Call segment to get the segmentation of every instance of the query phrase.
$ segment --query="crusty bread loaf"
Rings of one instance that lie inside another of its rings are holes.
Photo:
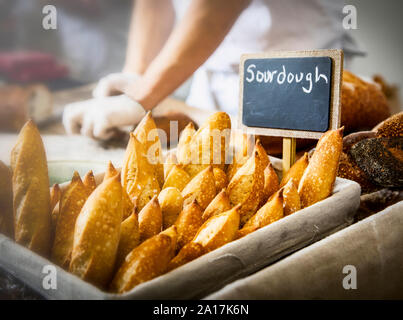
[[[160,187],[162,187],[164,180],[164,171],[162,161],[162,148],[157,127],[152,116],[150,111],[146,115],[137,126],[133,133],[133,134],[137,139],[144,147],[146,157],[152,167],[154,171]]]
[[[0,160],[0,233],[4,234],[12,238],[14,237],[14,230],[13,205],[12,180],[11,170]]]
[[[176,231],[173,226],[167,230],[145,241],[130,252],[116,274],[110,286],[111,291],[118,293],[125,293],[141,283],[152,279],[164,273],[167,269],[169,263],[174,256],[176,244]],[[165,232],[169,230],[171,232]]]
[[[231,206],[229,198],[227,193],[224,188],[223,190],[217,194],[215,198],[213,199],[205,210],[202,216],[203,221],[205,221],[212,217],[212,216],[220,214],[231,209]]]
[[[345,128],[346,132],[358,131],[372,128],[374,126],[385,119],[390,116],[390,112],[386,97],[380,88],[376,84],[367,82],[356,76],[352,73],[345,70],[343,73],[342,92],[341,101],[341,123]]]
[[[259,209],[245,224],[242,229],[238,231],[237,237],[242,237],[256,230],[272,223],[280,219],[284,216],[283,209],[283,188],[274,194],[266,203],[266,204]]]
[[[163,230],[167,229],[174,224],[183,207],[183,199],[182,195],[178,189],[173,187],[169,187],[162,190],[158,196],[158,200],[161,208],[163,221]]]
[[[239,210],[241,218],[241,225],[243,225],[256,211],[261,201],[264,185],[264,170],[265,168],[264,163],[259,152],[255,149],[254,153],[242,167],[235,173],[228,186],[227,190],[231,205],[234,206],[240,204],[241,206]]]
[[[178,236],[177,241],[177,249],[179,250],[193,239],[196,234],[201,226],[203,222],[202,217],[203,212],[201,208],[197,203],[195,199],[193,202],[185,206],[182,211],[179,215],[175,223],[176,228]]]
[[[73,248],[74,232],[76,220],[82,208],[90,193],[86,186],[83,183],[78,173],[75,172],[71,181],[71,182],[67,188],[62,194],[59,205],[59,212],[55,231],[55,235],[52,250],[52,261],[60,266],[64,268],[68,268],[70,263],[71,253]]]
[[[118,175],[102,182],[90,196],[83,207],[76,221],[72,254],[70,266],[70,271],[76,275],[100,287],[106,286],[110,281],[113,274],[116,256],[120,237],[120,228],[122,220],[122,188],[120,182],[120,178]]]
[[[333,189],[338,169],[340,156],[342,152],[343,138],[343,128],[336,130],[332,130],[325,133],[320,139],[305,171],[301,179],[298,187],[298,191],[301,201],[301,207],[304,208],[324,199],[330,195]]]
[[[186,186],[183,190],[182,193],[184,201],[184,205],[191,203],[196,200],[203,210],[204,210],[213,199],[215,197],[216,193],[215,181],[213,172],[213,168],[214,167],[210,166],[198,173]]]
[[[140,211],[154,196],[159,194],[160,190],[159,183],[155,174],[155,169],[148,159],[146,150],[142,143],[139,142],[135,136],[131,133],[129,142],[126,150],[125,157],[121,171],[122,175],[122,184],[130,198],[136,205],[138,211]]]
[[[178,161],[181,164],[185,164],[184,168],[192,178],[210,165],[224,169],[225,165],[226,151],[229,144],[231,121],[229,116],[224,112],[216,112],[210,116],[202,126],[188,139],[182,144],[179,145],[179,150],[184,150],[184,152],[177,153]]]
[[[15,241],[40,254],[46,256],[48,255],[51,247],[51,237],[52,233],[51,224],[50,203],[49,180],[46,156],[44,146],[39,132],[34,123],[30,120],[25,124],[20,133],[16,144],[11,153],[11,166],[13,173],[13,197],[14,211]]]

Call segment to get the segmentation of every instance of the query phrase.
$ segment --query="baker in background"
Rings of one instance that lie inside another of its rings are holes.
[[[262,52],[273,50],[293,50],[339,48],[344,50],[347,65],[357,52],[354,42],[342,27],[344,0],[286,0],[194,0],[190,1],[172,0],[137,0],[134,4],[125,63],[122,72],[110,74],[100,80],[94,91],[94,99],[66,106],[63,122],[68,133],[78,133],[106,140],[110,135],[110,128],[134,124],[140,120],[146,111],[153,108],[194,74],[187,101],[189,105],[207,110],[221,110],[233,115],[237,113],[239,84],[238,69],[240,57],[243,53]],[[114,98],[106,97],[120,93],[125,94]]]

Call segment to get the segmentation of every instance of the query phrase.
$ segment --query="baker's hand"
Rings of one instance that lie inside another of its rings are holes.
[[[111,129],[137,124],[145,116],[145,111],[141,105],[137,102],[124,95],[115,96],[92,99],[80,102],[73,103],[66,106],[63,115],[63,124],[68,134],[75,134],[77,133],[94,138],[105,140],[110,139],[114,132]]]
[[[123,93],[124,89],[134,84],[137,80],[141,79],[139,75],[134,73],[112,73],[100,79],[93,91],[93,97],[96,98],[104,97],[113,95],[117,93]]]

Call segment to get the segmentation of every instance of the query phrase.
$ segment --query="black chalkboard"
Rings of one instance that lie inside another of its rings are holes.
[[[243,88],[242,105],[242,122],[245,126],[253,127],[321,132],[326,132],[330,128],[332,80],[332,60],[329,56],[322,57],[296,57],[274,58],[251,58],[243,60],[243,79],[242,84]]]

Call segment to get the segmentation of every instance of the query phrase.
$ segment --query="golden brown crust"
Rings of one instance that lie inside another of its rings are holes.
[[[4,234],[11,238],[14,238],[14,227],[13,204],[12,181],[12,177],[11,170],[0,160],[0,233]]]
[[[69,270],[75,275],[100,287],[104,287],[110,280],[112,276],[120,237],[120,229],[122,218],[122,189],[118,175],[101,183],[97,188],[90,196],[84,205],[76,221],[73,246],[72,256]]]
[[[56,205],[60,200],[62,192],[61,191],[59,184],[55,184],[51,187],[50,192],[50,210],[52,213]]]
[[[128,254],[136,247],[140,244],[140,236],[138,218],[137,214],[134,211],[130,216],[121,223],[121,227],[120,238],[116,257],[116,261],[115,268],[119,268],[122,264]]]
[[[187,163],[189,154],[190,154],[190,142],[192,138],[192,137],[196,132],[196,130],[193,123],[189,122],[187,126],[185,127],[180,136],[179,139],[176,152],[177,160],[178,164],[179,162],[183,163]]]
[[[153,166],[151,165],[146,156],[146,152],[143,145],[139,142],[135,136],[131,133],[129,142],[126,151],[124,162],[122,168],[122,185],[127,192],[130,198],[136,205],[138,210],[141,210],[154,196],[159,194],[160,190],[159,184],[157,180]]]
[[[189,242],[184,246],[183,247],[179,252],[170,262],[167,268],[167,271],[170,271],[179,267],[187,263],[192,261],[201,256],[205,253],[203,246],[198,243],[193,242]]]
[[[135,208],[133,201],[130,198],[126,190],[123,187],[122,192],[122,196],[123,216],[123,220],[127,219],[132,213]],[[104,176],[104,181],[112,177],[116,176],[119,172],[113,165],[111,161],[109,161],[108,164],[107,169]]]
[[[301,209],[301,207],[300,198],[298,193],[297,186],[294,182],[292,178],[291,178],[284,187],[283,190],[283,199],[284,201],[283,206],[284,212],[284,216],[287,216]]]
[[[230,181],[238,170],[246,163],[250,156],[250,152],[254,150],[253,140],[253,136],[248,135],[244,134],[239,135],[238,133],[234,131],[231,137],[232,141],[232,145],[231,147],[235,149],[235,153],[232,159],[232,161],[228,166],[226,172],[228,181]]]
[[[205,210],[202,216],[202,220],[205,221],[212,217],[212,216],[220,214],[227,211],[231,209],[231,206],[229,198],[227,193],[224,188],[222,191],[217,194],[217,195],[211,202]]]
[[[228,179],[226,174],[222,169],[218,168],[214,168],[213,171],[214,178],[215,180],[216,190],[221,190],[227,187],[228,183]]]
[[[213,200],[216,194],[215,180],[214,179],[213,168],[214,167],[210,166],[205,169],[197,174],[186,186],[183,190],[182,193],[184,201],[184,206],[191,203],[196,200],[203,210],[207,207],[209,203]]]
[[[165,233],[161,233],[147,240],[131,251],[116,274],[110,286],[111,292],[122,293],[127,292],[139,284],[150,280],[163,274],[167,269],[169,263],[174,256],[176,243],[175,244],[175,239]]]
[[[50,204],[49,181],[46,156],[43,143],[38,130],[32,121],[28,121],[21,130],[17,142],[12,151],[11,156],[11,166],[13,173],[13,194],[14,216],[15,238],[17,242],[42,255],[47,256],[50,252],[52,231],[51,226]]]
[[[172,152],[168,152],[167,156],[163,165],[164,169],[164,179],[168,179],[167,178],[171,170],[174,166],[174,165],[178,164],[178,161],[175,153],[171,151]]]
[[[239,228],[240,220],[240,216],[239,212],[240,206],[237,206],[225,212],[218,215],[213,216],[205,222],[203,224],[200,228],[192,242],[199,243],[207,253],[218,248],[230,242],[235,239],[236,234]]]
[[[183,190],[188,183],[189,183],[191,179],[189,175],[182,167],[182,165],[174,165],[171,169],[166,179],[162,188],[163,189],[170,187],[174,187],[178,189],[179,191],[183,191]]]
[[[162,226],[162,213],[161,208],[159,204],[157,196],[154,196],[144,208],[140,212],[138,216],[139,223],[140,241],[144,241],[148,239],[161,232]]]
[[[281,187],[285,186],[290,179],[293,179],[294,183],[298,186],[301,179],[305,170],[309,163],[309,158],[308,153],[304,153],[304,155],[293,164],[281,181],[280,186]]]
[[[75,224],[78,216],[82,208],[90,193],[88,188],[83,183],[78,173],[76,171],[67,189],[63,192],[59,206],[59,213],[56,225],[54,242],[53,244],[51,256],[52,261],[63,268],[67,268],[70,264],[72,248],[73,248],[74,234]]]
[[[281,189],[274,194],[263,207],[258,210],[255,215],[250,218],[239,232],[238,231],[237,238],[242,237],[254,231],[272,223],[282,218],[283,216],[283,190]]]
[[[180,249],[192,240],[203,223],[202,218],[203,211],[196,201],[186,205],[179,215],[175,223],[178,235],[177,249]]]
[[[90,194],[94,191],[96,187],[96,183],[94,175],[92,170],[90,170],[84,177],[82,181],[84,185],[87,189],[88,194]]]
[[[387,100],[381,89],[375,84],[364,81],[350,72],[345,70],[344,70],[343,75],[341,105],[341,123],[345,128],[347,132],[363,130],[371,128],[391,115],[387,101]]]
[[[179,163],[184,164],[184,168],[192,178],[210,165],[212,165],[221,169],[224,169],[225,165],[226,152],[229,143],[231,123],[230,117],[224,112],[216,112],[208,118],[206,122],[192,135],[190,141],[186,143],[185,151],[177,154]]]
[[[164,179],[164,171],[162,159],[162,148],[159,136],[157,127],[153,118],[150,111],[146,115],[137,126],[133,133],[133,134],[137,139],[144,147],[145,154],[148,160],[154,171],[160,187],[163,185]]]
[[[336,130],[331,130],[325,133],[320,139],[305,171],[301,179],[298,187],[298,191],[301,201],[301,207],[304,208],[326,198],[331,194],[338,170],[340,155],[342,151],[343,143],[343,128]]]
[[[262,197],[262,193],[264,185],[264,161],[262,161],[260,153],[255,150],[252,156],[236,173],[230,182],[227,189],[231,205],[234,206],[240,204],[241,226],[256,212]]]
[[[271,163],[269,163],[265,169],[264,172],[264,185],[262,198],[260,204],[260,205],[264,205],[273,193],[274,194],[279,188],[279,180],[277,175]]]
[[[162,190],[158,196],[158,200],[161,208],[163,221],[163,228],[164,230],[168,228],[174,224],[179,214],[182,210],[183,206],[183,199],[182,195],[179,190],[173,187],[169,187]]]

